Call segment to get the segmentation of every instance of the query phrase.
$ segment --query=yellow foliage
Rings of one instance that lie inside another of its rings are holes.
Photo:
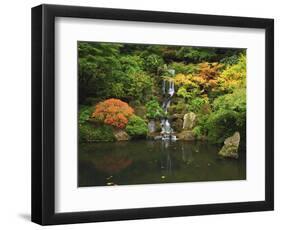
[[[245,87],[246,85],[246,57],[245,55],[241,55],[237,64],[227,67],[221,74],[219,79],[218,80],[223,90],[232,90],[239,87]]]
[[[175,84],[175,85],[179,86],[183,86],[183,85],[187,87],[193,87],[195,86],[193,80],[192,82],[193,76],[190,74],[186,75],[182,74],[177,74],[174,78],[173,80]]]

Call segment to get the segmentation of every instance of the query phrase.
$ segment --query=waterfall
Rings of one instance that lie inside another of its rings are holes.
[[[170,106],[171,100],[175,92],[174,86],[174,82],[171,80],[167,80],[163,79],[162,87],[162,91],[164,99],[162,106],[163,109],[166,114],[167,114],[169,106]],[[175,139],[175,136],[172,136],[173,130],[169,121],[167,118],[162,118],[161,123],[162,130],[161,135],[162,133],[162,139],[166,140],[167,139]],[[168,88],[168,89],[165,88],[169,87]]]

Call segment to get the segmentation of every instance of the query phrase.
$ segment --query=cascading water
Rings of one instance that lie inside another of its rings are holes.
[[[165,114],[167,114],[169,106],[170,106],[171,100],[175,92],[174,86],[174,82],[171,80],[169,80],[163,79],[162,91],[164,99],[164,101],[162,105],[163,111],[164,109]],[[173,131],[173,130],[169,121],[168,118],[162,118],[161,123],[162,130],[161,132],[162,136],[162,140],[170,140],[168,139],[175,140],[176,138],[176,136],[172,135]],[[174,70],[170,70],[169,72],[173,75],[174,75]]]

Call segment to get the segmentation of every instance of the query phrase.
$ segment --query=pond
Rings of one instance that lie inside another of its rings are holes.
[[[217,154],[221,146],[212,145],[207,142],[165,141],[150,141],[144,140],[142,141],[133,141],[123,142],[79,144],[79,150],[78,183],[79,187],[88,186],[130,185],[137,184],[171,183],[205,181],[238,180],[246,180],[246,155],[240,153],[239,159],[221,159]]]

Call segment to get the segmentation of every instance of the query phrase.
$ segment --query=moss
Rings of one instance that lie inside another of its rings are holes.
[[[103,125],[95,125],[95,126],[88,123],[84,123],[79,125],[79,142],[81,143],[86,142],[105,141],[115,141],[115,138],[113,133],[113,129],[111,126]]]
[[[222,149],[220,150],[219,155],[226,157],[237,158],[238,158],[238,150],[237,146],[233,145],[224,145]]]

